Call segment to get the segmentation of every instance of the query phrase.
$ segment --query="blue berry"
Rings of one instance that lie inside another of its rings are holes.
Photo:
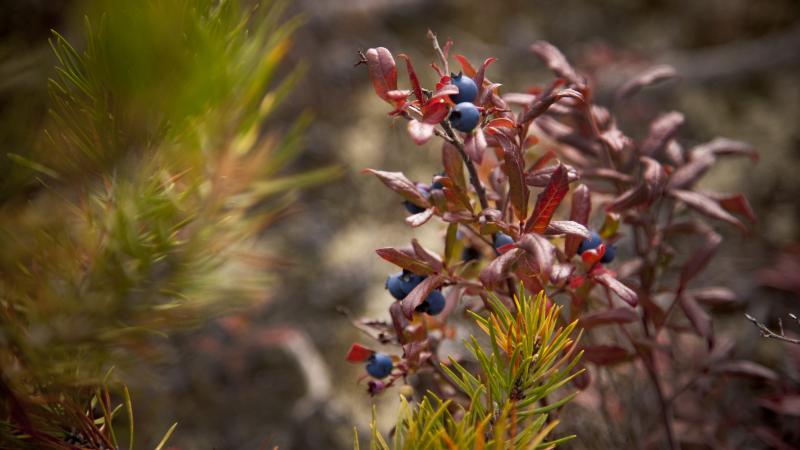
[[[369,359],[366,368],[368,374],[373,377],[378,378],[384,378],[390,374],[393,368],[393,363],[391,358],[389,355],[382,353],[374,353]]]
[[[417,305],[416,311],[426,313],[433,316],[437,315],[442,312],[445,306],[445,299],[442,293],[437,290],[433,290],[428,296],[418,307]]]
[[[449,120],[454,129],[464,132],[470,132],[477,126],[480,121],[480,112],[474,104],[467,102],[463,102],[457,104],[452,110],[449,117]]]
[[[609,263],[613,261],[615,257],[616,249],[615,245],[611,245],[607,244],[606,247],[605,252],[603,256],[600,261],[600,262],[605,263]]]
[[[480,259],[481,254],[476,248],[471,246],[466,246],[462,251],[461,257],[462,261],[467,262]]]
[[[602,241],[598,233],[591,231],[591,237],[582,241],[577,249],[577,253],[581,254],[588,250],[592,250],[598,247],[602,242]]]
[[[419,284],[425,279],[425,276],[415,274],[405,271],[397,274],[390,275],[385,282],[385,288],[388,289],[391,295],[398,300],[402,300]]]
[[[494,237],[494,246],[496,250],[506,245],[515,243],[512,237],[502,232],[497,232]]]
[[[475,82],[470,77],[459,74],[457,75],[451,75],[451,83],[459,88],[459,94],[451,95],[450,97],[454,103],[474,102],[478,94],[478,88]]]
[[[407,200],[404,200],[403,204],[407,211],[412,214],[416,214],[425,211],[425,208],[419,206]],[[430,194],[429,192],[429,188],[422,184],[417,184],[417,189],[420,194],[425,198],[429,198]]]

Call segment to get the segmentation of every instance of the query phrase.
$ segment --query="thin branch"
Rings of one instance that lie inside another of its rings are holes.
[[[776,339],[794,344],[800,345],[800,339],[796,339],[787,337],[783,332],[782,328],[782,322],[780,325],[781,330],[777,333],[767,327],[764,323],[760,322],[754,317],[746,313],[745,312],[745,317],[750,321],[757,326],[761,333],[762,337]],[[793,319],[797,320],[793,314],[789,314]]]

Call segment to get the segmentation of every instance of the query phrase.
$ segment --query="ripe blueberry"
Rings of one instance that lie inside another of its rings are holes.
[[[388,289],[391,295],[398,300],[402,300],[420,283],[425,279],[425,276],[418,275],[404,270],[403,272],[391,275],[387,279],[385,283],[385,288]]]
[[[416,311],[426,313],[433,316],[441,313],[445,306],[445,299],[442,293],[437,290],[433,290],[428,296],[418,307],[417,305]]]
[[[611,245],[607,244],[606,247],[605,252],[603,256],[600,261],[600,262],[604,263],[608,263],[612,262],[615,257],[616,249],[615,245]]]
[[[454,129],[464,132],[469,132],[475,128],[480,121],[480,112],[474,104],[467,102],[457,103],[450,113],[449,120]]]
[[[602,242],[602,241],[598,233],[591,231],[591,237],[582,241],[579,246],[577,250],[578,255],[583,253],[583,252],[597,248]]]
[[[502,232],[497,232],[494,237],[494,246],[496,250],[506,245],[515,243],[512,237]]]
[[[475,82],[470,77],[460,74],[456,75],[451,75],[451,83],[459,88],[459,93],[450,96],[451,100],[456,104],[464,102],[474,102],[478,94],[478,88]]]
[[[371,376],[377,378],[384,378],[390,374],[393,368],[393,363],[391,358],[389,355],[382,353],[374,353],[368,360],[366,367],[367,373]]]

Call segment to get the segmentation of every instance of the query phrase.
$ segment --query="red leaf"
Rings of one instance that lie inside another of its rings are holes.
[[[539,272],[549,274],[553,263],[555,259],[555,248],[552,243],[540,235],[531,233],[525,233],[516,244],[519,247],[534,256]]]
[[[453,181],[454,187],[463,192],[467,191],[465,175],[464,174],[464,163],[457,149],[452,144],[445,142],[442,148],[442,162],[446,175]]]
[[[521,150],[506,136],[502,134],[497,134],[496,137],[501,145],[504,153],[504,163],[502,167],[504,172],[508,178],[509,192],[509,199],[516,215],[522,221],[527,215],[527,211],[529,191],[524,181],[524,161]]]
[[[680,285],[679,289],[683,289],[688,283],[692,279],[702,271],[708,263],[722,241],[722,237],[718,234],[712,231],[705,235],[705,241],[702,246],[695,251],[686,263],[683,268],[680,275]]]
[[[459,62],[462,68],[463,73],[471,78],[474,78],[477,72],[475,68],[465,56],[456,53],[455,57]]]
[[[434,272],[433,268],[427,263],[420,261],[409,255],[395,248],[389,247],[377,249],[376,252],[381,258],[402,268],[419,275],[427,275]]]
[[[649,68],[626,83],[617,91],[617,98],[626,98],[631,96],[640,91],[642,88],[675,78],[677,74],[676,70],[671,66],[667,65],[660,65]]]
[[[709,343],[709,347],[711,347],[713,342],[713,324],[711,318],[705,310],[703,310],[693,297],[682,294],[679,297],[679,303],[684,312],[698,335],[706,339]]]
[[[478,88],[478,98],[481,98],[485,88],[484,89],[483,83],[484,85],[485,72],[489,65],[496,61],[498,59],[491,57],[485,60],[475,76],[474,77],[474,81]]]
[[[513,120],[509,118],[502,117],[493,119],[486,124],[486,128],[515,128],[515,124]]]
[[[544,187],[548,185],[553,174],[557,170],[559,166],[551,166],[537,169],[532,168],[525,174],[525,182],[528,186],[539,187]],[[568,183],[578,180],[579,176],[576,169],[569,165],[563,164],[563,166],[566,170]]]
[[[751,361],[743,360],[733,360],[720,363],[716,365],[712,368],[714,372],[726,374],[746,376],[750,376],[758,378],[763,378],[772,381],[779,381],[779,375],[774,371],[764,366]]]
[[[543,114],[555,103],[565,98],[572,98],[580,101],[584,100],[583,95],[579,92],[573,89],[562,89],[555,91],[547,91],[540,96],[531,104],[529,108],[522,116],[518,122],[522,124],[527,124]]]
[[[433,137],[434,133],[435,125],[422,122],[412,118],[407,125],[407,129],[410,136],[416,145],[422,145],[429,141]]]
[[[421,260],[425,262],[432,267],[434,271],[438,272],[442,270],[443,265],[440,257],[436,254],[428,250],[421,245],[416,239],[412,239],[412,246],[417,257]]]
[[[388,49],[381,47],[368,49],[365,55],[367,60],[368,73],[373,85],[375,91],[378,96],[387,101],[391,100],[386,93],[397,89],[397,70],[395,62],[391,53]]]
[[[780,414],[800,417],[800,395],[794,394],[796,395],[782,395],[761,399],[759,402],[762,406],[767,408]]]
[[[638,302],[638,297],[635,291],[634,291],[608,273],[606,272],[592,277],[597,282],[605,286],[627,303],[635,307]]]
[[[548,149],[542,156],[538,158],[530,168],[528,172],[534,172],[538,170],[543,169],[547,164],[549,162],[554,159],[557,155],[554,149]]]
[[[441,123],[448,116],[450,109],[448,102],[442,98],[437,99],[431,99],[428,103],[423,106],[422,111],[423,113],[422,122],[426,124],[435,125]]]
[[[508,270],[511,266],[523,253],[522,249],[514,248],[509,251],[497,257],[486,266],[480,273],[479,278],[485,286],[492,286],[498,284],[508,276]]]
[[[577,86],[582,86],[585,84],[583,79],[579,76],[560,50],[551,44],[545,41],[538,41],[530,46],[530,50],[546,63],[548,67],[560,77],[565,79]]]
[[[586,329],[601,325],[619,323],[630,323],[639,320],[639,315],[632,309],[625,307],[618,307],[585,315],[580,318],[580,325]]]
[[[379,178],[385,185],[411,202],[420,207],[429,208],[430,204],[426,198],[422,196],[415,184],[408,179],[402,172],[389,172],[370,169],[364,169],[363,172],[373,174]]]
[[[346,356],[346,361],[356,363],[365,361],[375,352],[371,349],[356,343],[353,343]]]
[[[629,175],[612,169],[601,167],[597,167],[593,168],[587,168],[582,170],[581,174],[581,178],[596,178],[629,184],[634,181],[633,177]]]
[[[746,226],[738,219],[723,209],[716,201],[697,192],[680,190],[671,190],[670,195],[703,214],[709,217],[725,221],[734,225],[747,232]]]
[[[579,184],[575,189],[572,195],[570,217],[571,220],[582,225],[587,225],[591,210],[591,199],[588,187],[583,184]],[[565,242],[565,255],[569,258],[576,254],[579,245],[585,237],[581,237],[574,235],[567,235]]]
[[[583,352],[583,360],[590,362],[597,365],[611,365],[619,363],[629,359],[630,355],[627,350],[621,347],[609,345],[595,345],[591,346],[586,346],[582,347]]]
[[[533,213],[524,226],[527,233],[531,231],[541,234],[545,231],[556,209],[566,195],[569,189],[569,182],[566,168],[560,164],[553,173],[548,184],[542,192],[537,197],[537,201]]]
[[[644,165],[643,180],[648,190],[648,204],[651,204],[662,194],[666,179],[666,176],[663,168],[660,163],[653,159],[645,156],[640,158],[640,160]]]
[[[439,275],[433,275],[426,278],[409,293],[402,301],[402,307],[403,313],[408,319],[412,318],[414,311],[428,296],[432,291],[441,285],[443,281],[443,277]]]
[[[406,63],[407,70],[409,78],[413,88],[413,91],[417,100],[421,103],[422,105],[425,101],[420,83],[412,64],[411,59],[407,55],[403,54],[399,54],[398,56],[404,59]]]
[[[434,213],[433,208],[429,208],[419,213],[410,215],[405,218],[405,222],[410,226],[415,228],[423,225],[428,222]]]
[[[725,193],[707,192],[708,191],[702,193],[712,199],[718,202],[720,206],[728,212],[741,214],[745,217],[752,223],[756,223],[757,219],[753,210],[747,199],[741,193],[733,194]]]
[[[669,140],[673,138],[679,128],[684,122],[684,118],[683,114],[673,111],[662,115],[655,119],[651,124],[648,136],[642,144],[640,150],[643,155],[648,156],[652,156],[656,154],[665,147]]]

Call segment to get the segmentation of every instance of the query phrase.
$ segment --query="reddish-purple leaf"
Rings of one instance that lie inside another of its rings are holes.
[[[390,315],[395,334],[398,338],[399,344],[405,344],[406,340],[404,331],[408,323],[408,322],[403,314],[402,307],[402,303],[396,301],[391,304],[389,308]]]
[[[419,213],[410,215],[405,218],[405,222],[410,226],[415,228],[423,225],[428,222],[434,213],[432,208],[429,208]]]
[[[399,54],[398,57],[405,59],[408,75],[416,98],[421,104],[425,101],[420,83],[411,61],[411,60],[407,55],[403,54]]]
[[[433,275],[426,278],[409,293],[402,301],[402,307],[403,313],[408,319],[412,318],[414,311],[428,296],[432,291],[441,285],[443,281],[443,277],[439,275]]]
[[[482,128],[478,127],[475,131],[466,135],[464,142],[464,150],[470,158],[473,161],[480,165],[483,160],[483,154],[487,147],[487,143]]]
[[[773,370],[754,362],[746,360],[733,360],[720,363],[712,367],[712,370],[717,373],[745,376],[749,376],[774,381],[779,381],[779,375]]]
[[[692,254],[682,269],[680,276],[680,285],[679,289],[683,289],[689,281],[699,274],[706,266],[722,241],[722,237],[718,234],[712,231],[705,235],[705,240],[701,246]]]
[[[704,191],[703,194],[712,199],[718,202],[720,206],[728,212],[740,214],[747,218],[752,223],[756,223],[757,219],[753,210],[747,199],[740,193],[733,194],[727,193],[721,193]]]
[[[700,153],[696,151],[691,153],[689,162],[681,166],[671,174],[668,184],[668,188],[672,190],[677,189],[684,189],[694,184],[706,171],[712,167],[716,160],[713,153],[705,151]]]
[[[599,136],[613,151],[618,153],[623,151],[627,147],[631,146],[632,140],[615,126],[605,131]]]
[[[768,398],[761,399],[758,403],[767,408],[780,414],[800,417],[800,395],[797,394],[793,395],[779,395]]]
[[[639,315],[632,309],[625,307],[618,307],[583,315],[580,319],[580,325],[586,329],[601,325],[629,323],[639,320]]]
[[[363,172],[373,174],[379,178],[385,185],[411,202],[420,207],[429,208],[430,204],[426,198],[422,196],[415,184],[408,179],[402,172],[391,172],[368,169],[364,169]]]
[[[524,181],[524,160],[521,151],[518,146],[507,137],[501,134],[495,135],[504,150],[504,159],[503,170],[508,178],[509,190],[509,199],[516,215],[519,220],[523,220],[527,215],[527,211],[529,192],[528,188]]]
[[[624,284],[615,278],[610,273],[604,272],[600,274],[593,276],[593,279],[600,284],[605,286],[625,302],[635,307],[638,303],[638,297],[635,291],[634,291]]]
[[[736,294],[731,289],[724,287],[707,287],[688,290],[683,294],[700,302],[711,305],[725,305],[735,303],[737,299]]]
[[[368,73],[373,85],[375,91],[378,96],[387,101],[391,100],[387,93],[397,89],[397,70],[395,62],[391,53],[388,49],[381,47],[368,49],[365,54],[367,61]]]
[[[441,271],[443,266],[441,258],[436,254],[425,248],[415,239],[412,239],[412,246],[414,250],[416,256],[421,260],[425,262],[432,267],[434,271],[438,272]]]
[[[640,158],[640,160],[645,166],[643,173],[643,180],[648,190],[648,203],[651,203],[661,196],[666,180],[666,176],[663,168],[660,163],[651,158],[645,156]]]
[[[546,187],[550,182],[551,177],[556,170],[558,170],[559,166],[548,166],[550,167],[538,168],[532,168],[525,174],[525,182],[528,186],[539,187]],[[566,170],[568,184],[579,179],[578,171],[570,165],[562,164]]]
[[[587,239],[591,237],[589,230],[583,225],[574,221],[551,221],[548,225],[545,234],[550,235],[557,235],[564,234],[582,239]]]
[[[590,168],[582,169],[581,178],[596,178],[628,184],[632,183],[635,179],[631,176],[609,168],[601,167]]]
[[[413,141],[417,145],[422,145],[429,141],[433,137],[434,133],[435,125],[422,122],[412,118],[407,125],[408,132]]]
[[[679,128],[684,122],[684,118],[683,114],[673,111],[662,115],[655,119],[651,124],[648,136],[642,144],[640,150],[643,155],[650,156],[656,155],[659,151],[665,147],[669,140],[673,138]]]
[[[583,360],[602,366],[607,365],[611,365],[625,361],[631,356],[627,350],[619,346],[607,345],[592,345],[582,347],[583,353]]]
[[[676,70],[671,66],[667,65],[660,65],[649,68],[623,85],[617,92],[616,96],[620,99],[629,97],[640,91],[642,88],[675,78],[677,74]]]
[[[758,152],[749,144],[725,138],[718,137],[712,140],[712,141],[699,145],[693,149],[697,152],[707,151],[717,156],[728,155],[737,155],[748,156],[753,162],[758,161],[759,157]]]
[[[738,219],[723,209],[716,201],[697,192],[681,190],[673,190],[669,192],[671,196],[679,200],[690,207],[707,216],[730,223],[738,227],[744,231],[747,231],[746,226]]]
[[[550,273],[550,280],[552,284],[558,287],[562,287],[569,279],[569,278],[575,270],[575,266],[571,264],[561,264],[557,263],[552,266]]]
[[[583,101],[584,99],[582,94],[574,89],[560,89],[552,91],[545,91],[542,95],[538,96],[525,113],[523,113],[519,121],[522,124],[527,124],[543,114],[555,103],[566,98],[572,98],[579,101]]]
[[[463,192],[467,190],[464,172],[464,163],[457,149],[452,144],[445,142],[442,148],[442,161],[445,172],[448,177],[453,183],[456,188]]]
[[[537,197],[537,201],[533,213],[525,225],[525,231],[542,234],[546,229],[556,209],[566,195],[569,189],[569,183],[567,171],[564,165],[559,165],[553,173],[548,184],[542,192]]]
[[[349,362],[363,362],[367,360],[375,351],[371,349],[356,343],[353,343],[346,356],[346,360]]]
[[[439,124],[446,118],[450,111],[450,107],[446,100],[440,98],[438,99],[433,99],[424,105],[422,109],[423,114],[422,123],[433,125]]]
[[[645,184],[641,184],[636,187],[629,189],[610,202],[606,207],[606,211],[620,211],[628,209],[648,203],[650,197],[649,192]]]
[[[509,251],[497,257],[484,268],[478,277],[485,286],[491,286],[496,285],[507,278],[509,269],[518,258],[523,254],[523,250],[516,248],[514,248]]]
[[[410,255],[402,251],[392,247],[376,249],[376,253],[385,260],[411,272],[421,275],[427,275],[433,273],[434,269],[427,263],[416,259]]]
[[[546,63],[549,68],[560,77],[565,79],[577,86],[583,86],[585,83],[582,77],[579,76],[560,50],[551,44],[545,41],[538,41],[530,46],[530,50],[539,57],[542,61]]]
[[[539,272],[548,274],[555,259],[555,248],[552,243],[540,235],[532,233],[526,233],[521,237],[517,243],[518,247],[534,256]]]
[[[693,327],[695,331],[699,336],[704,338],[709,342],[709,346],[712,346],[713,338],[713,324],[711,318],[708,314],[697,302],[692,296],[680,294],[678,299],[680,305]]]
[[[572,195],[571,202],[570,219],[575,222],[583,225],[587,225],[591,211],[591,198],[589,189],[586,185],[580,184],[575,189]],[[573,235],[567,235],[565,242],[565,255],[569,258],[576,254],[577,249],[584,237]]]

